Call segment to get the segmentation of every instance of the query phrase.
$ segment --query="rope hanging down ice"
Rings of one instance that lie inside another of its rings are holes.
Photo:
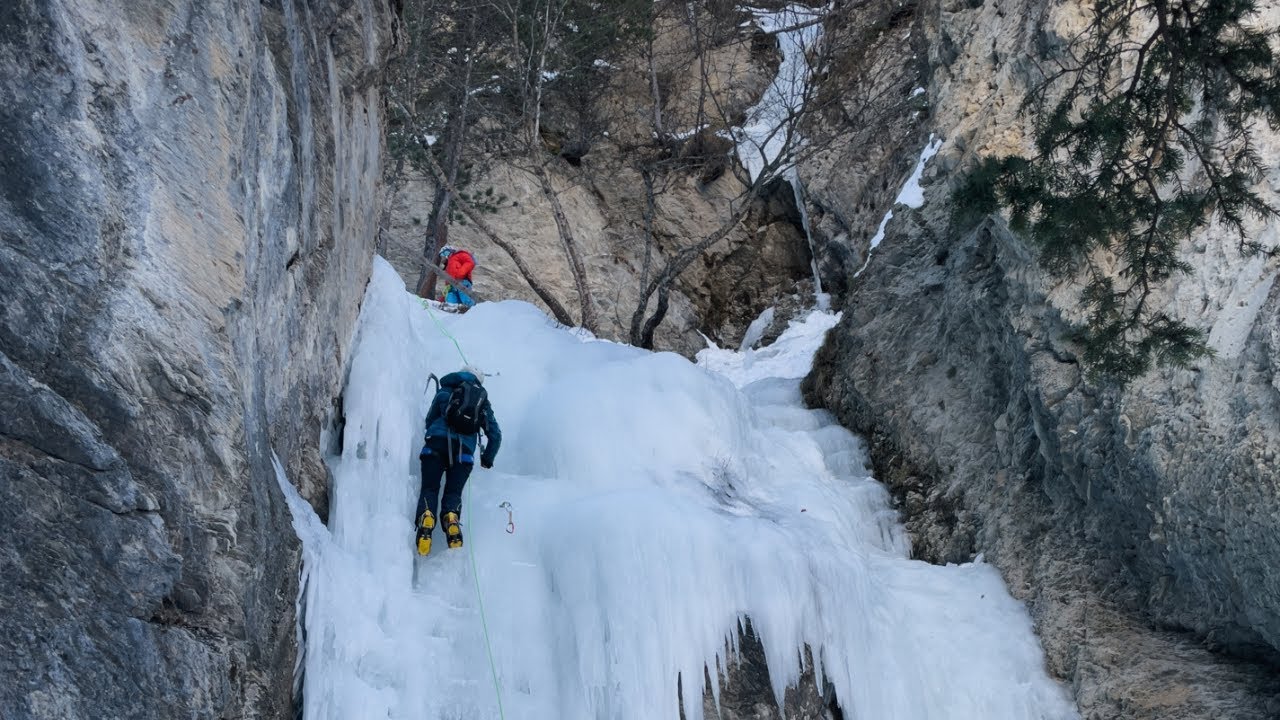
[[[477,595],[478,605],[489,663],[501,720],[505,720],[505,714],[502,702],[501,686],[497,675],[484,606],[482,589],[480,585],[473,543],[467,543]],[[457,339],[442,324],[432,311],[428,303],[424,302],[424,306],[440,332],[453,343],[463,361],[465,367],[470,365]],[[468,485],[464,490],[464,498],[466,505],[466,516],[471,517],[471,490]]]

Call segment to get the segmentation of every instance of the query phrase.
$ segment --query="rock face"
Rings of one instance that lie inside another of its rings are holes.
[[[600,115],[609,117],[608,131],[571,159],[550,156],[547,169],[585,260],[587,280],[599,313],[599,336],[626,341],[639,296],[645,246],[643,223],[646,201],[639,157],[654,153],[647,65],[637,57],[614,65],[608,91],[597,98]],[[710,341],[737,347],[750,323],[767,307],[811,305],[813,289],[810,250],[792,188],[780,183],[767,191],[744,221],[688,268],[673,285],[670,310],[655,336],[655,348],[693,355]],[[747,190],[739,178],[725,169],[734,150],[731,142],[708,131],[698,134],[692,126],[701,86],[691,40],[678,22],[659,23],[657,40],[665,115],[673,151],[656,180],[654,272],[679,251],[714,233],[731,214],[730,206]],[[466,157],[476,165],[471,187],[505,197],[485,218],[498,234],[517,246],[527,264],[576,320],[581,317],[577,292],[551,210],[526,157],[497,154]],[[718,10],[728,28],[722,46],[709,50],[709,82],[725,91],[716,113],[738,121],[759,100],[777,72],[777,41],[763,36],[756,44],[747,14],[730,4]],[[436,185],[427,177],[413,171],[394,185],[385,254],[411,287],[417,283]],[[476,252],[475,290],[486,298],[517,298],[540,304],[511,259],[469,223],[453,223],[448,243]],[[578,100],[548,83],[543,133],[552,143],[572,136],[572,103]],[[775,336],[792,315],[780,311]]]
[[[1123,390],[1091,381],[1082,371],[1067,330],[1077,317],[1070,284],[1056,282],[1041,273],[1025,240],[1010,233],[998,218],[965,232],[951,225],[950,183],[974,156],[1021,151],[1032,119],[1016,114],[1035,58],[1045,37],[1067,37],[1082,24],[1081,8],[1038,0],[978,3],[941,0],[915,6],[909,30],[924,43],[931,129],[947,140],[925,175],[927,205],[918,212],[899,207],[864,273],[848,280],[843,322],[832,331],[804,387],[810,402],[832,408],[849,427],[868,436],[878,474],[897,495],[918,556],[936,562],[969,560],[978,553],[1000,568],[1014,595],[1028,602],[1053,672],[1070,682],[1085,718],[1270,718],[1280,716],[1280,687],[1273,668],[1280,654],[1280,501],[1280,287],[1276,286],[1277,261],[1240,255],[1230,234],[1216,225],[1184,245],[1183,256],[1195,269],[1161,289],[1158,305],[1206,330],[1217,355],[1186,369],[1153,371]],[[1270,172],[1258,188],[1274,202],[1280,194],[1280,135],[1265,134],[1259,139]],[[1250,226],[1251,236],[1274,248],[1280,241],[1275,220]],[[865,180],[843,181],[845,194],[872,193]],[[1280,18],[1274,2],[1265,21]]]
[[[382,138],[378,74],[394,37],[387,0],[177,0],[12,0],[0,10],[0,526],[0,718],[175,718],[284,717],[290,713],[299,551],[272,467],[273,449],[311,500],[323,506],[326,485],[317,445],[335,397],[369,267],[379,193]]]
[[[700,332],[718,344],[737,346],[751,321],[763,310],[793,295],[805,294],[812,303],[810,255],[791,200],[791,216],[767,204],[690,267],[677,282],[670,311],[655,337],[655,348],[691,355],[707,345]],[[554,175],[561,203],[588,260],[587,275],[601,319],[600,336],[625,341],[637,300],[644,245],[641,232],[629,224],[641,215],[644,201],[640,173],[603,147],[582,160],[586,171],[561,163]],[[517,239],[522,256],[575,318],[579,317],[577,294],[551,212],[535,178],[507,164],[494,164],[486,180],[514,202],[486,219],[504,237]],[[660,199],[655,224],[661,234],[655,262],[714,231],[728,215],[728,203],[743,187],[729,175],[701,188],[695,178],[680,176]],[[392,236],[387,255],[410,286],[416,281],[434,189],[426,180],[410,180],[394,198]],[[450,243],[473,251],[481,263],[474,275],[476,290],[488,298],[537,300],[510,258],[469,224],[450,228]]]
[[[839,93],[838,112],[833,120],[823,119],[821,132],[832,135],[836,140],[797,168],[803,181],[818,270],[824,289],[838,297],[847,295],[852,278],[866,262],[868,245],[886,212],[891,209],[903,180],[911,171],[921,148],[927,142],[928,99],[924,92],[924,65],[916,59],[926,54],[925,36],[917,28],[918,3],[913,0],[880,0],[853,5],[848,22],[859,28],[860,41],[851,45],[855,51],[836,59],[827,74],[823,92]]]
[[[762,644],[747,622],[746,632],[738,634],[738,649],[726,648],[726,665],[717,672],[718,698],[707,689],[703,697],[703,717],[727,720],[835,720],[843,716],[834,691],[824,677],[820,687],[815,677],[812,653],[806,646],[804,653],[805,667],[797,684],[785,689],[781,708],[775,696]],[[713,670],[708,668],[704,681],[709,684]],[[682,704],[680,718],[685,718]]]

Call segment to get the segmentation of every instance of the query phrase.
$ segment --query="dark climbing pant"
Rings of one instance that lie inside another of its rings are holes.
[[[446,438],[432,438],[425,447],[421,455],[421,488],[415,516],[415,523],[422,517],[424,509],[429,509],[438,521],[441,516],[437,511],[461,513],[462,495],[467,480],[473,469],[474,457],[454,440],[451,449]],[[440,492],[442,475],[445,479],[442,505],[440,501]]]

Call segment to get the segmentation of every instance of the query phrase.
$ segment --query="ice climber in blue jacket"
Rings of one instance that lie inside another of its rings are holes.
[[[460,522],[463,489],[472,471],[478,449],[482,468],[491,468],[501,443],[501,432],[483,385],[483,373],[469,365],[460,371],[448,374],[439,379],[438,387],[425,420],[426,429],[423,448],[420,453],[421,469],[421,489],[416,512],[416,539],[418,554],[429,554],[440,494],[441,478],[445,478],[441,517],[449,548],[458,548],[463,544]],[[487,437],[487,444],[480,445],[481,432]]]

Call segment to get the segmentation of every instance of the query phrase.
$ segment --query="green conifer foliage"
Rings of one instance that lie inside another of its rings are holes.
[[[1245,235],[1245,217],[1276,215],[1276,210],[1253,190],[1263,168],[1252,135],[1259,120],[1280,128],[1280,69],[1277,65],[1278,28],[1263,26],[1254,0],[1096,0],[1091,25],[1062,50],[1055,67],[1028,96],[1024,108],[1038,111],[1033,156],[988,158],[975,169],[956,195],[959,216],[971,221],[1003,208],[1009,213],[1011,227],[1036,243],[1043,266],[1057,277],[1080,278],[1087,320],[1078,330],[1086,365],[1097,375],[1125,382],[1145,372],[1154,362],[1182,365],[1210,352],[1202,332],[1152,307],[1151,294],[1164,281],[1191,268],[1178,255],[1179,244],[1216,217],[1238,233],[1240,251],[1254,254],[1263,248]],[[1105,271],[1098,264],[1103,259],[1119,271]]]

